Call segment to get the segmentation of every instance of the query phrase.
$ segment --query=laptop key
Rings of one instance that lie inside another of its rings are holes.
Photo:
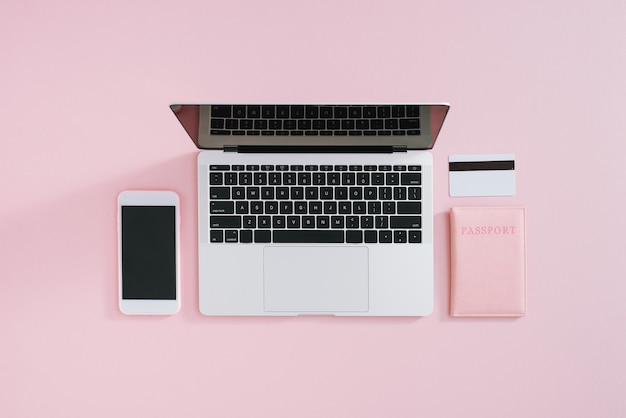
[[[241,224],[242,220],[240,216],[222,216],[216,215],[214,216],[210,216],[210,224],[211,228],[241,228]]]
[[[246,198],[249,200],[255,200],[259,199],[260,194],[260,190],[259,187],[247,187],[246,190]]]
[[[234,214],[234,201],[212,201],[210,204],[210,210],[211,214]]]
[[[276,190],[276,199],[280,199],[282,200],[289,199],[289,188],[285,187],[277,187]]]
[[[353,230],[349,231],[346,231],[346,242],[349,243],[362,243],[363,241],[363,231],[359,230]]]
[[[316,219],[317,224],[317,228],[329,228],[330,226],[330,220],[329,216],[318,216]]]
[[[261,190],[261,198],[264,200],[269,200],[274,199],[274,188],[272,187],[262,187]]]
[[[352,210],[352,206],[350,202],[340,202],[338,203],[339,213],[342,214],[351,214]]]
[[[372,216],[361,216],[361,228],[366,229],[370,229],[374,227],[374,217]]]
[[[272,219],[273,228],[285,228],[286,226],[286,217],[281,215],[276,215],[278,216],[273,216]]]
[[[263,105],[261,108],[261,113],[263,118],[269,119],[273,119],[275,116],[275,106],[273,105]]]
[[[210,185],[222,185],[223,183],[223,173],[221,172],[213,172],[211,173],[210,174]]]
[[[246,106],[244,105],[237,105],[233,106],[233,117],[238,118],[244,118],[246,115]]]
[[[254,216],[244,216],[243,219],[243,227],[246,228],[251,229],[256,228],[256,217]]]
[[[350,216],[346,217],[346,228],[351,229],[355,229],[359,228],[359,217],[357,216]]]
[[[308,187],[304,189],[305,197],[308,200],[317,200],[319,195],[319,191],[317,187]]]
[[[353,207],[352,212],[355,214],[365,214],[367,211],[367,206],[366,202],[362,201],[357,201],[353,202]]]
[[[336,187],[335,190],[335,199],[338,200],[347,200],[348,198],[348,188],[346,187]]]
[[[267,230],[255,230],[254,233],[254,242],[257,243],[267,243],[271,242],[271,231]]]
[[[390,228],[395,229],[407,229],[412,228],[416,229],[421,228],[421,216],[390,216]]]
[[[421,188],[419,187],[409,187],[408,190],[408,199],[411,200],[420,200],[421,198]]]
[[[225,242],[232,243],[238,242],[238,231],[236,230],[226,230],[224,234],[225,239],[224,240]]]
[[[253,176],[253,181],[255,185],[267,185],[267,173],[263,172],[255,172]]]
[[[392,231],[388,230],[383,230],[379,231],[379,242],[382,243],[391,243],[392,241]]]
[[[320,195],[319,193],[320,199],[329,200],[333,199],[333,188],[329,187],[324,187],[320,188]]]
[[[394,242],[397,243],[406,243],[407,241],[407,231],[403,230],[395,230],[394,233]]]
[[[419,172],[410,172],[406,173],[402,173],[401,176],[401,184],[404,185],[411,185],[416,186],[421,185],[421,173]]]
[[[397,213],[400,214],[420,214],[421,212],[421,202],[397,202]]]
[[[296,119],[301,119],[305,117],[305,107],[302,105],[292,105],[291,108],[291,117],[295,118]]]
[[[262,214],[264,210],[264,207],[263,202],[257,201],[252,201],[254,202],[250,202],[250,213],[253,214]]]
[[[241,230],[239,233],[239,239],[241,243],[251,243],[253,240],[253,234],[252,230]]]
[[[380,200],[390,200],[393,196],[391,187],[386,187],[386,186],[378,189],[378,196]]]
[[[317,106],[306,106],[305,111],[306,117],[311,119],[315,119],[318,117],[319,113],[319,107]]]
[[[287,119],[289,116],[289,106],[281,105],[277,105],[276,108],[276,116],[281,119]]]
[[[344,232],[341,230],[288,230],[277,230],[273,231],[273,242],[278,243],[344,243]]]
[[[368,230],[364,232],[364,242],[367,243],[377,243],[377,231],[373,230]]]
[[[409,242],[412,243],[421,243],[422,241],[421,231],[419,230],[410,230],[409,233]]]
[[[338,229],[336,228],[343,229],[344,227],[344,217],[342,216],[332,216],[331,219],[331,228]]]
[[[269,216],[259,216],[258,219],[258,227],[261,228],[270,228],[271,226],[271,217]]]
[[[392,108],[391,113],[393,118],[401,117],[399,118],[405,117],[405,106],[403,105],[394,105],[396,106],[392,106]]]
[[[230,117],[231,115],[231,106],[229,105],[213,105],[211,108],[211,116],[214,117]]]
[[[304,198],[304,188],[302,187],[292,187],[290,191],[290,195],[292,200],[303,200]]]
[[[228,187],[210,187],[209,192],[211,200],[212,199],[229,199],[230,197],[230,188]]]
[[[283,201],[279,202],[279,209],[281,214],[292,214],[293,212],[293,202],[291,201]]]
[[[391,115],[391,107],[389,106],[378,106],[377,109],[377,114],[378,118],[389,118]]]
[[[306,228],[308,229],[315,228],[316,222],[315,217],[313,216],[303,216],[302,219],[302,228]]]
[[[419,119],[415,118],[411,118],[413,119],[401,119],[400,122],[400,129],[419,129]]]
[[[393,187],[394,196],[394,200],[406,200],[407,198],[407,191],[406,187],[403,186]]]
[[[265,213],[268,214],[278,214],[279,210],[279,206],[277,201],[265,201]]]
[[[252,185],[252,173],[248,172],[241,172],[243,173],[239,173],[239,185]]]
[[[227,172],[229,173],[225,173],[225,176],[224,181],[226,185],[236,185],[237,183],[237,173],[231,172]]]
[[[211,230],[210,233],[210,242],[215,243],[219,242],[223,242],[223,230]]]
[[[245,192],[245,188],[243,187],[233,187],[232,190],[232,198],[235,199],[242,200],[240,199],[245,199],[246,194]]]
[[[287,228],[300,228],[300,216],[287,216]]]
[[[374,202],[368,202],[368,207],[367,212],[370,214],[380,214],[382,213],[382,209],[381,202],[376,201]]]
[[[396,202],[392,201],[386,201],[384,202],[383,203],[383,214],[395,214],[396,212]]]
[[[398,173],[394,172],[390,173],[387,173],[386,176],[386,184],[389,185],[398,185],[399,183],[399,177]]]
[[[294,207],[294,212],[297,214],[306,214],[308,206],[306,202],[295,202]]]
[[[407,105],[406,108],[406,116],[409,117],[419,117],[420,114],[419,109],[419,105]]]

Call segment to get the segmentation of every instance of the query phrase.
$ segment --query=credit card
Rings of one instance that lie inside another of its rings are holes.
[[[516,191],[515,170],[515,154],[457,154],[449,156],[449,192],[451,197],[474,196],[514,196]]]

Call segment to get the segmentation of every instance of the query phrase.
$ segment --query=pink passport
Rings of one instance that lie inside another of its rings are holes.
[[[450,217],[451,225],[451,291],[450,312],[451,316],[502,316],[517,317],[526,315],[526,238],[525,209],[518,207],[465,207],[451,209]]]

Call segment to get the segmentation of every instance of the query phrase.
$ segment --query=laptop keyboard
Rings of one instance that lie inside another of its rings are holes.
[[[391,243],[411,244],[422,243],[421,166],[416,165],[209,165],[209,242],[214,243]]]
[[[419,105],[211,105],[210,135],[295,136],[411,136],[420,135]]]

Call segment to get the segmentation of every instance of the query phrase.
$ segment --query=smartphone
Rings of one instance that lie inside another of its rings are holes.
[[[179,238],[180,213],[178,195],[171,191],[124,191],[118,195],[118,250],[119,272],[119,309],[126,314],[174,314],[180,309]]]

